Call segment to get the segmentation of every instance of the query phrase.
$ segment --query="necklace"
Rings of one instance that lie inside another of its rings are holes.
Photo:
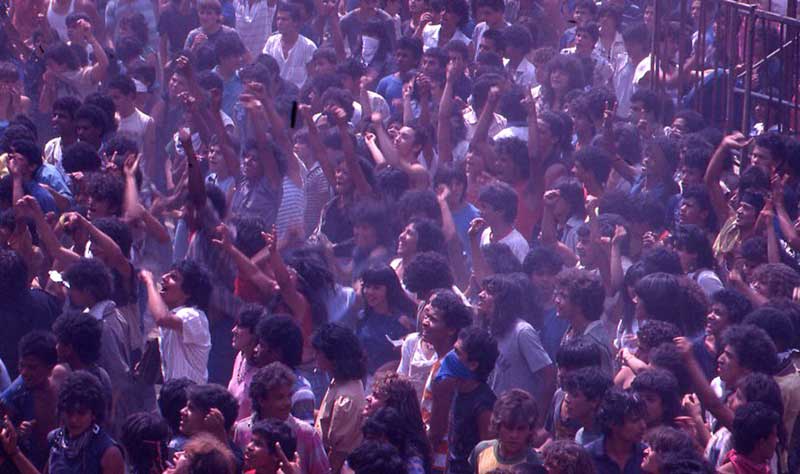
[[[243,381],[244,377],[249,369],[247,359],[243,357],[243,361],[240,365],[237,372],[237,383],[241,384]]]

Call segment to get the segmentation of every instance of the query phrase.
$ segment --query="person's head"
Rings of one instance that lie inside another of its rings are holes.
[[[795,335],[795,328],[791,319],[785,312],[775,308],[769,307],[760,307],[748,314],[743,321],[744,324],[749,324],[763,329],[770,337],[775,345],[777,352],[782,353],[793,347]]]
[[[283,2],[279,2],[276,12],[276,26],[278,31],[282,34],[295,34],[298,32],[302,19],[302,13],[299,6],[293,3]]]
[[[162,276],[160,295],[170,309],[180,306],[194,306],[204,310],[206,309],[213,289],[208,271],[200,264],[192,260],[184,260],[174,264],[169,272]]]
[[[419,300],[427,300],[434,290],[451,288],[454,283],[454,278],[446,257],[438,252],[429,252],[418,252],[404,268],[403,283],[407,290],[416,294]]]
[[[576,421],[582,425],[591,422],[597,412],[597,410],[607,391],[613,386],[613,382],[609,376],[598,367],[586,367],[566,373],[563,380],[564,400],[564,408],[568,419]]]
[[[735,411],[732,430],[732,446],[736,452],[753,460],[757,463],[766,463],[774,456],[778,441],[778,434],[781,418],[777,412],[765,404],[758,402],[750,402],[740,407]]]
[[[513,456],[521,453],[531,445],[536,430],[538,413],[537,403],[529,392],[519,389],[511,389],[501,394],[496,401],[493,408],[490,423],[490,430],[496,436],[503,448],[503,452]]]
[[[679,157],[677,144],[675,140],[667,137],[654,137],[645,145],[643,158],[644,172],[647,178],[656,182],[671,182],[677,167]]]
[[[590,454],[580,445],[571,440],[556,440],[547,444],[543,449],[543,462],[548,474],[594,474],[596,471],[594,463]]]
[[[100,107],[91,104],[85,103],[75,112],[75,121],[76,133],[79,141],[87,143],[97,149],[98,149],[105,134],[109,131],[110,127],[107,114]]]
[[[477,312],[484,320],[487,327],[491,329],[492,333],[499,337],[505,335],[511,328],[522,313],[522,294],[521,287],[509,275],[496,274],[485,278],[481,285],[481,291],[478,297]]]
[[[672,240],[673,246],[680,257],[683,270],[688,273],[703,269],[713,269],[715,262],[713,252],[710,241],[700,226],[688,225],[679,225],[673,234]]]
[[[241,308],[237,316],[232,332],[232,345],[235,350],[240,351],[250,359],[258,342],[256,331],[258,325],[261,320],[266,318],[268,314],[266,310],[263,306],[256,304],[247,304]]]
[[[60,361],[72,364],[78,363],[89,366],[99,361],[103,328],[103,322],[86,313],[77,311],[66,311],[56,319],[53,325],[53,331],[57,340],[56,349]]]
[[[782,168],[786,160],[786,147],[784,138],[778,132],[769,132],[756,137],[751,155],[752,164],[760,168],[769,175]]]
[[[597,411],[596,422],[601,432],[608,438],[632,444],[640,442],[646,429],[646,421],[647,409],[645,403],[635,392],[612,388],[605,393]]]
[[[367,418],[380,409],[386,407],[396,410],[408,425],[424,432],[420,410],[420,403],[413,382],[403,375],[390,371],[376,373],[372,386],[372,393],[367,396],[363,414]]]
[[[95,147],[86,142],[80,142],[80,141],[64,148],[62,156],[62,164],[64,171],[68,173],[81,172],[85,173],[90,172],[95,172],[100,170],[102,166],[102,162]]]
[[[442,252],[444,248],[445,238],[440,226],[432,220],[425,218],[412,220],[403,230],[400,234],[398,241],[397,254],[404,258],[408,258],[419,252],[427,252],[429,251]]]
[[[529,164],[527,144],[517,137],[512,138],[502,138],[495,141],[495,147],[496,159],[494,162],[494,174],[502,181],[511,185],[515,185],[519,181],[527,179],[529,174]]]
[[[36,172],[43,162],[42,154],[41,150],[35,142],[28,140],[20,140],[18,139],[11,142],[8,151],[9,157],[17,161],[21,172],[25,180],[30,180]]]
[[[611,157],[604,149],[594,146],[588,146],[577,151],[574,157],[575,163],[573,171],[578,179],[585,185],[603,186],[608,178],[611,168]]]
[[[74,438],[84,433],[95,425],[103,423],[105,419],[107,402],[103,387],[99,379],[89,372],[79,370],[70,373],[62,383],[58,393],[57,410],[68,437]]]
[[[124,181],[117,175],[109,173],[96,172],[91,174],[87,177],[85,187],[87,211],[87,218],[92,221],[96,226],[98,221],[105,218],[113,218],[121,215],[124,192]]]
[[[683,330],[683,325],[675,313],[675,304],[681,302],[683,297],[677,276],[670,273],[659,272],[646,275],[636,283],[635,292],[637,299],[636,315],[638,320],[654,319],[676,323]],[[663,306],[669,304],[669,308]]]
[[[436,194],[433,190],[409,189],[402,193],[396,205],[399,221],[402,225],[406,225],[416,219],[426,219],[434,221],[437,225],[441,225],[442,220],[441,211]],[[441,251],[440,247],[428,249],[435,250]]]
[[[479,54],[485,54],[492,53],[498,56],[501,61],[506,49],[506,38],[503,30],[495,29],[490,29],[485,31],[480,40],[478,47]],[[480,61],[480,55],[477,59]]]
[[[228,446],[217,438],[207,433],[199,433],[187,442],[182,452],[176,456],[175,466],[170,474],[236,474],[236,459]]]
[[[75,133],[75,115],[82,102],[76,98],[71,96],[67,96],[56,99],[53,103],[51,118],[51,124],[56,134],[62,137],[74,137]]]
[[[632,383],[631,387],[640,397],[646,405],[646,422],[649,427],[661,425],[672,425],[674,418],[680,414],[681,401],[677,381],[674,375],[667,370],[651,368],[637,374]]]
[[[602,314],[605,295],[603,284],[599,277],[588,271],[570,268],[564,270],[557,276],[554,300],[558,317],[571,321],[594,321],[599,319]]]
[[[630,100],[630,109],[631,113],[629,119],[633,125],[638,125],[643,119],[649,124],[654,125],[658,123],[658,119],[660,112],[660,100],[658,95],[653,91],[649,89],[640,89],[632,94]]]
[[[258,370],[253,376],[248,393],[251,400],[254,412],[259,419],[267,419],[286,420],[291,413],[293,388],[296,382],[296,377],[290,368],[281,362],[272,362]]]
[[[767,299],[784,298],[791,298],[795,287],[800,286],[800,276],[793,268],[781,263],[766,263],[757,267],[753,272],[750,282],[754,290]]]
[[[545,80],[542,84],[542,94],[544,98],[550,99],[556,96],[562,97],[571,90],[578,89],[582,89],[585,84],[585,74],[580,60],[572,55],[566,55],[560,54],[555,56],[546,63]]]
[[[755,269],[761,265],[768,263],[767,244],[766,239],[761,236],[753,236],[743,241],[740,248],[741,261],[741,273],[744,281],[750,284]],[[750,221],[750,217],[746,217],[747,221]],[[737,220],[740,218],[737,215]]]
[[[239,68],[242,63],[242,58],[247,50],[237,34],[222,34],[217,40],[215,46],[215,52],[217,57],[218,65],[221,71],[232,72]]]
[[[472,312],[464,303],[459,296],[449,289],[443,289],[435,292],[423,309],[421,325],[421,338],[435,346],[448,347],[455,343],[460,330],[472,324]]]
[[[261,320],[256,329],[258,342],[254,350],[254,357],[258,366],[262,366],[274,362],[280,362],[293,369],[297,367],[302,362],[303,336],[301,329],[292,317],[287,315],[273,315]]]
[[[680,224],[689,224],[699,226],[703,228],[710,228],[710,219],[713,214],[709,195],[705,187],[701,185],[691,185],[683,188],[680,203],[678,220]]]
[[[651,34],[645,23],[631,24],[622,32],[624,45],[626,51],[635,61],[645,57],[648,53],[650,48],[650,38]]]
[[[703,147],[688,148],[685,153],[682,153],[681,162],[679,170],[680,183],[683,190],[690,186],[703,185],[703,177],[711,157],[711,154],[707,148]]]
[[[474,4],[474,12],[476,22],[485,22],[490,29],[496,29],[503,25],[504,20],[503,15],[505,8],[504,2],[499,0],[477,0]]]
[[[135,107],[136,93],[136,87],[132,78],[125,75],[121,75],[113,78],[109,81],[108,88],[108,93],[114,102],[115,107],[121,114],[126,116],[133,112]]]
[[[417,38],[413,38],[403,37],[397,41],[395,52],[395,62],[400,72],[407,72],[418,67],[422,54],[422,42]]]
[[[187,391],[187,401],[185,407],[181,410],[179,427],[182,434],[189,437],[208,430],[208,423],[207,419],[212,409],[218,410],[223,415],[225,431],[230,430],[238,414],[238,402],[225,388],[219,385],[210,383],[190,386]]]
[[[531,51],[532,39],[529,30],[523,26],[517,25],[512,25],[503,29],[503,43],[505,43],[505,56],[513,61],[519,61]]]
[[[293,459],[297,446],[297,439],[291,428],[285,422],[277,420],[268,420],[255,423],[252,428],[252,437],[244,451],[244,470],[253,470],[258,473],[277,473],[282,464],[281,458],[278,453],[276,445],[278,445],[287,459]]]
[[[312,336],[311,344],[315,351],[317,367],[340,381],[360,379],[366,374],[366,357],[359,340],[351,329],[336,323],[324,323]]]
[[[576,25],[577,26],[581,26],[596,19],[598,11],[596,3],[590,0],[578,0],[575,4],[572,14],[572,18]]]
[[[162,386],[158,395],[158,406],[161,416],[165,419],[169,426],[171,433],[176,434],[180,432],[181,411],[186,406],[188,389],[196,383],[187,378],[176,378],[166,381]]]
[[[389,226],[386,207],[380,203],[367,200],[367,201],[356,204],[352,210],[350,217],[353,224],[353,241],[357,249],[368,252],[376,247],[385,244],[388,240],[387,230]]]
[[[576,52],[580,54],[591,54],[599,38],[600,33],[598,24],[591,21],[576,27],[576,36],[575,40]]]
[[[557,369],[557,377],[558,385],[563,387],[565,377],[569,373],[584,368],[591,367],[600,368],[602,359],[602,352],[599,346],[595,344],[587,337],[583,336],[579,336],[570,340],[565,343],[560,345],[556,353],[555,358]]]
[[[729,327],[722,334],[722,350],[717,359],[718,374],[721,380],[731,387],[735,387],[742,377],[753,372],[772,374],[778,366],[777,352],[773,341],[763,329],[752,325],[741,324]]]
[[[486,185],[480,191],[478,198],[478,207],[481,211],[482,216],[490,227],[497,225],[508,225],[513,224],[517,214],[518,198],[516,191],[508,185],[504,183],[499,182]]]
[[[724,330],[733,325],[740,324],[752,309],[752,303],[742,294],[734,290],[726,289],[722,289],[711,295],[710,300],[711,305],[706,324],[706,332],[720,338]]]
[[[670,343],[677,337],[681,335],[680,328],[669,322],[652,319],[643,322],[639,327],[637,332],[638,346],[636,352],[637,357],[644,362],[649,362],[649,355],[651,350],[665,343]]]
[[[376,441],[366,441],[354,450],[347,458],[348,464],[355,474],[404,474],[407,470],[406,466],[397,448],[388,442]]]
[[[528,275],[542,301],[549,301],[552,297],[555,286],[556,276],[562,269],[564,265],[560,256],[553,250],[547,247],[541,246],[537,246],[528,253],[523,262],[523,272]]]
[[[69,71],[73,71],[79,69],[79,59],[72,48],[65,43],[61,42],[56,42],[51,45],[45,50],[43,58],[47,69],[58,75],[62,74]]]
[[[103,262],[94,258],[81,258],[73,263],[64,273],[63,278],[69,285],[67,294],[72,307],[81,310],[88,308],[99,302],[110,299],[113,291],[113,283],[111,272]]]
[[[222,26],[222,6],[219,0],[200,0],[197,5],[198,17],[201,28],[206,32],[215,32]]]
[[[52,333],[43,331],[32,331],[23,336],[18,343],[18,370],[24,386],[30,389],[38,389],[47,385],[52,370],[58,361],[56,337]]]
[[[367,269],[361,274],[362,294],[366,310],[377,311],[389,311],[395,314],[406,314],[414,311],[414,305],[405,293],[395,272],[388,264],[375,264]]]
[[[705,120],[699,112],[688,109],[678,111],[674,116],[672,123],[672,129],[676,131],[680,137],[692,133],[696,133],[704,129],[706,125]]]
[[[168,459],[167,445],[170,435],[169,427],[165,419],[157,414],[148,412],[140,412],[129,415],[121,426],[120,442],[124,449],[128,464],[138,472],[161,472],[166,468]]]
[[[695,450],[694,442],[690,435],[683,431],[672,427],[661,426],[651,430],[645,435],[644,440],[647,445],[641,467],[644,472],[656,474],[672,472],[663,470],[663,465],[664,457],[672,453],[679,453],[683,454],[691,452]]]
[[[466,0],[445,0],[443,5],[441,21],[442,25],[452,31],[457,28],[461,28],[466,24],[469,19],[469,5]]]
[[[436,47],[427,49],[423,52],[420,67],[421,72],[430,77],[440,77],[444,74],[446,66],[449,60],[448,56],[443,49]]]
[[[485,382],[489,375],[494,369],[498,354],[497,341],[490,333],[483,329],[476,327],[466,327],[460,331],[453,349],[454,353],[459,360],[474,376],[479,381]]]

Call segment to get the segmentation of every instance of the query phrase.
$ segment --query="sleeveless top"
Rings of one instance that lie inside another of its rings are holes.
[[[50,448],[49,461],[49,474],[102,474],[101,461],[103,454],[110,448],[117,445],[110,436],[97,425],[93,425],[85,441],[85,445],[80,447],[76,453],[70,453],[70,448],[65,446],[66,432],[62,427],[51,432],[48,436],[48,444]]]
[[[53,2],[56,0],[52,0],[48,3],[47,14],[47,19],[51,28],[56,31],[61,41],[68,41],[67,33],[66,18],[68,15],[74,12],[75,3],[74,0],[70,0],[69,6],[65,14],[60,14],[53,10]]]

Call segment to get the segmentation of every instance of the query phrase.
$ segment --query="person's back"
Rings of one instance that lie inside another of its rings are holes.
[[[468,474],[472,472],[468,459],[472,451],[482,438],[480,430],[480,418],[486,416],[487,411],[490,413],[496,399],[495,394],[486,382],[481,382],[477,387],[468,392],[457,392],[453,402],[452,415],[449,438],[449,463],[448,472],[454,474]]]

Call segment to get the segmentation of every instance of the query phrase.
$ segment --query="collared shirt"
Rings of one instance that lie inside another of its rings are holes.
[[[209,329],[209,323],[205,312],[195,307],[182,306],[172,310],[171,314],[181,320],[181,331],[163,327],[159,327],[159,345],[162,357],[162,371],[165,382],[177,378],[186,377],[197,383],[206,383],[208,376],[208,360],[211,347],[211,339]]]
[[[34,180],[41,184],[45,184],[60,194],[69,199],[72,199],[72,192],[68,185],[65,177],[61,171],[55,166],[48,163],[43,163],[36,171],[34,175]]]
[[[617,31],[614,39],[608,49],[598,40],[595,46],[595,51],[607,60],[615,70],[623,64],[624,64],[627,59],[627,52],[624,46],[623,38],[621,33]]]
[[[311,40],[299,34],[296,41],[289,50],[288,55],[284,56],[282,42],[281,44],[282,34],[278,33],[268,38],[262,52],[271,56],[277,61],[280,68],[280,77],[292,83],[299,88],[303,86],[307,78],[307,64],[312,60],[313,54],[317,47]]]
[[[334,378],[330,384],[320,406],[315,425],[315,430],[321,435],[324,446],[328,453],[348,454],[361,444],[362,438],[361,427],[363,419],[363,410],[366,403],[363,385],[361,380],[338,381]]]
[[[592,458],[597,474],[638,474],[642,472],[641,466],[644,456],[644,452],[645,446],[641,443],[636,443],[633,448],[633,451],[625,464],[624,469],[620,470],[618,464],[607,455],[605,447],[605,438],[603,437],[585,446],[585,448]]]
[[[536,75],[536,71],[535,67],[527,58],[523,57],[523,58],[514,71],[509,71],[512,75],[514,81],[517,85],[525,87],[532,87],[537,85]],[[510,61],[508,59],[504,59],[504,65],[508,71]]]
[[[261,52],[265,45],[267,40],[272,33],[272,24],[277,5],[273,6],[269,6],[267,0],[260,0],[250,4],[250,0],[234,0],[236,28],[244,45],[253,56],[257,55]]]
[[[238,101],[238,99],[244,88],[243,83],[239,77],[238,72],[234,73],[231,77],[225,80],[219,72],[219,65],[212,70],[222,78],[223,84],[221,107],[222,112],[229,116],[233,115],[234,111],[234,107]]]
[[[614,72],[613,83],[614,89],[618,100],[617,113],[618,117],[626,119],[630,116],[630,108],[631,104],[630,99],[632,95],[639,87],[639,82],[650,69],[650,56],[649,55],[637,64],[633,64],[629,56],[626,61],[619,69]]]
[[[423,49],[426,51],[431,48],[439,47],[439,40],[441,29],[441,25],[432,25],[428,24],[423,30]],[[455,40],[468,45],[471,39],[465,35],[460,29],[456,29],[450,40]]]

